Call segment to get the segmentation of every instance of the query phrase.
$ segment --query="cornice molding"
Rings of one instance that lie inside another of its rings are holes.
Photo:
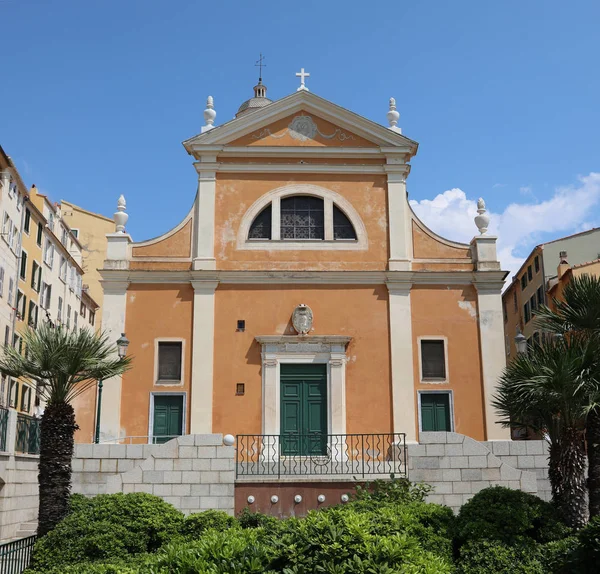
[[[120,270],[102,269],[101,273],[103,285],[120,282],[149,284],[186,283],[197,281],[212,281],[225,284],[243,284],[296,285],[300,284],[347,285],[368,285],[387,284],[388,286],[401,288],[405,285],[463,285],[474,284],[478,291],[491,291],[502,287],[508,271],[438,271],[434,272],[428,271],[270,271],[198,270],[194,271],[140,270]]]
[[[351,164],[347,165],[333,164],[302,164],[298,163],[282,164],[253,164],[243,163],[239,164],[231,163],[213,163],[195,162],[194,166],[198,174],[219,172],[220,173],[327,173],[343,174],[345,173],[376,174],[382,174],[388,172],[385,168],[390,166],[367,164]],[[403,168],[401,164],[393,168]]]
[[[352,336],[334,335],[264,335],[260,336],[256,336],[255,340],[262,345],[267,344],[271,345],[276,344],[301,343],[302,344],[325,344],[346,345],[352,340]]]

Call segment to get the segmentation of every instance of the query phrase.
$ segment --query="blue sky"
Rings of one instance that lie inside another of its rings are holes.
[[[475,199],[483,195],[494,218],[493,230],[499,232],[504,268],[514,269],[520,257],[538,242],[600,224],[600,133],[600,76],[597,71],[600,44],[597,32],[600,4],[592,0],[567,3],[549,0],[378,2],[293,2],[262,0],[258,2],[223,2],[132,0],[82,1],[0,0],[3,51],[0,142],[16,163],[27,185],[34,183],[54,199],[68,199],[88,209],[111,215],[121,192],[128,198],[129,230],[136,241],[160,234],[179,222],[193,201],[197,179],[191,161],[180,142],[199,132],[207,94],[214,96],[218,124],[232,118],[240,103],[251,96],[257,73],[254,63],[262,51],[268,64],[262,76],[273,100],[297,89],[295,73],[303,66],[312,74],[306,83],[314,93],[383,124],[390,95],[396,97],[403,133],[421,143],[407,186],[418,213],[435,230],[453,239],[468,241],[476,230],[472,220]]]

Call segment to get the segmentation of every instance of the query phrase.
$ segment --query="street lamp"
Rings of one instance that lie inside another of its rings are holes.
[[[518,333],[515,338],[515,343],[518,355],[519,354],[526,354],[528,349],[527,348],[528,346],[526,337],[521,333]]]
[[[98,384],[98,390],[97,413],[96,420],[95,439],[94,443],[99,444],[100,434],[100,428],[101,406],[103,385],[103,381],[99,379]],[[116,341],[118,354],[120,360],[122,360],[126,357],[127,349],[129,342],[124,333],[122,333],[120,338]]]

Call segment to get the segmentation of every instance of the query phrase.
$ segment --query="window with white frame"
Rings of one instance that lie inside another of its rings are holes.
[[[40,304],[44,309],[49,310],[51,302],[51,294],[52,288],[49,284],[43,282],[40,300]]]
[[[75,275],[76,271],[74,266],[69,266],[70,271],[69,276],[69,287],[71,291],[74,291],[76,287],[76,277]]]
[[[12,222],[9,215],[5,212],[4,215],[2,230],[2,234],[6,241],[8,242],[8,235],[12,226]]]
[[[4,283],[5,271],[4,267],[0,267],[0,297],[4,297]]]
[[[10,341],[10,326],[8,325],[5,326],[5,331],[4,344],[5,346],[9,345]]]
[[[11,220],[9,224],[8,235],[8,243],[12,250],[13,248],[14,250],[14,234],[16,230],[16,227],[12,224]]]
[[[67,305],[66,318],[66,328],[68,329],[70,328],[71,310],[71,305]]]
[[[74,330],[77,330],[78,326],[78,314],[75,310],[74,312],[74,317],[73,326]]]
[[[86,317],[86,305],[82,302],[81,301],[80,308],[80,314],[83,319],[87,318]]]
[[[17,292],[17,298],[16,307],[18,316],[22,321],[25,317],[26,303],[27,299],[23,292],[19,290]]]
[[[9,281],[8,297],[8,301],[9,305],[12,305],[13,303],[14,282],[14,278],[10,278]]]
[[[182,341],[160,341],[158,344],[157,384],[174,383],[180,383],[182,376]]]
[[[63,299],[59,295],[58,300],[57,320],[59,324],[60,323],[62,322],[63,308]]]
[[[67,246],[68,240],[68,232],[66,228],[62,227],[61,232],[61,243],[65,246]]]
[[[30,300],[29,302],[28,325],[36,329],[38,321],[38,306],[34,301]]]
[[[50,240],[48,238],[46,241],[44,252],[44,263],[50,267],[52,269],[53,265],[54,255],[54,247]]]
[[[10,379],[9,390],[9,408],[16,408],[17,406],[19,390],[19,384],[15,379]]]
[[[31,286],[35,291],[39,293],[41,288],[41,273],[42,269],[40,264],[33,260],[32,267],[32,271]]]
[[[76,296],[81,299],[82,291],[82,285],[83,287],[82,280],[82,276],[78,274],[76,280]]]
[[[11,247],[15,253],[18,253],[20,246],[20,234],[16,225],[13,225],[13,230],[11,239],[10,243]]]
[[[427,381],[436,382],[443,382],[447,381],[447,351],[445,338],[421,338],[419,347],[421,367],[421,380],[427,382]]]
[[[59,271],[59,276],[62,281],[66,283],[67,279],[67,262],[65,257],[61,256]]]
[[[16,192],[16,185],[13,181],[9,184],[9,188],[8,193],[9,198],[12,198]]]

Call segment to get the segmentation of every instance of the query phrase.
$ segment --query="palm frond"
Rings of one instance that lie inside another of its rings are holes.
[[[3,346],[0,361],[0,371],[10,376],[35,383],[41,396],[45,398],[49,404],[71,401],[100,379],[106,379],[121,374],[130,368],[131,357],[120,360],[116,356],[116,344],[110,342],[106,333],[98,334],[88,330],[71,331],[43,322],[37,329],[29,329],[23,333],[24,355],[11,346]]]

